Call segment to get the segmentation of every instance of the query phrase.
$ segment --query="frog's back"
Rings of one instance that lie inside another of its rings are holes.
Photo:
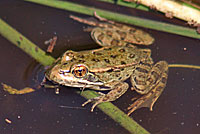
[[[143,57],[145,58],[149,56],[148,54],[145,54],[145,52],[138,49],[134,47],[125,47],[117,46],[115,47],[109,47],[101,48],[97,50],[83,51],[79,53],[78,54],[77,56],[82,58],[84,61],[82,61],[83,63],[88,65],[90,69],[96,68],[100,68],[110,66],[114,66],[130,64],[139,62]],[[79,61],[81,62],[81,60],[79,57]]]
[[[76,56],[78,57],[76,63],[84,64],[88,66],[90,71],[92,72],[102,80],[100,81],[107,81],[105,82],[114,81],[123,81],[129,77],[132,73],[135,67],[135,65],[139,64],[142,59],[147,59],[147,58],[151,61],[150,55],[146,53],[143,49],[139,49],[135,47],[134,47],[114,46],[116,47],[106,47],[95,50],[85,51],[79,52]]]

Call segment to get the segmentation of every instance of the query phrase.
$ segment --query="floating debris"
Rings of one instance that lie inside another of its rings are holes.
[[[10,94],[24,94],[28,93],[36,91],[35,90],[29,87],[24,88],[20,90],[18,90],[14,88],[13,88],[10,86],[6,84],[2,83],[1,83],[3,87],[3,90],[8,92]]]
[[[54,36],[54,37],[44,42],[44,44],[49,44],[48,49],[47,47],[47,52],[52,53],[54,48],[56,44],[57,38],[57,36]]]
[[[5,120],[6,123],[11,124],[13,122],[7,118]]]

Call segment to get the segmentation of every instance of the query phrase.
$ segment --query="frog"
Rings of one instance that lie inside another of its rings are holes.
[[[83,89],[88,88],[86,89],[95,90],[99,92],[99,96],[88,100],[81,105],[84,106],[89,103],[93,103],[91,108],[91,112],[93,112],[96,106],[101,103],[115,101],[128,91],[128,89],[135,91],[141,96],[138,98],[132,98],[133,103],[127,107],[128,112],[127,115],[129,115],[137,109],[144,107],[148,107],[152,112],[154,103],[155,103],[163,91],[166,86],[168,75],[168,63],[165,61],[158,61],[156,64],[151,57],[151,50],[147,48],[142,48],[138,45],[150,45],[154,42],[154,38],[151,35],[144,31],[127,25],[104,19],[98,16],[99,21],[90,20],[74,16],[69,17],[75,20],[87,24],[91,26],[89,29],[92,38],[101,48],[90,50],[85,50],[77,52],[78,51],[68,50],[51,65],[46,71],[45,76],[48,80],[60,85],[74,87]],[[125,81],[129,79],[131,84],[129,84]]]

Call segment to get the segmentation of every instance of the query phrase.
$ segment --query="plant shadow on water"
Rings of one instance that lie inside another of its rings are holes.
[[[74,92],[80,89],[69,87],[61,87],[60,94],[56,95],[54,89],[48,89],[42,88],[33,93],[22,95],[10,95],[3,91],[1,86],[0,91],[0,134],[6,134],[10,133],[15,134],[28,133],[32,134],[47,133],[52,134],[59,133],[57,134],[69,133],[73,134],[78,133],[93,133],[106,134],[117,133],[122,134],[129,133],[125,130],[106,115],[96,108],[92,114],[90,111],[91,104],[83,108],[81,104],[86,100],[82,97]],[[131,117],[151,133],[167,134],[188,133],[197,134],[200,130],[200,106],[199,101],[200,89],[200,70],[179,68],[169,68],[169,74],[167,86],[155,105],[153,112],[146,108],[142,108],[134,112]],[[0,6],[1,11],[0,15],[5,21],[35,43],[44,50],[48,47],[44,45],[44,41],[49,39],[54,35],[58,36],[58,41],[52,56],[57,57],[68,49],[77,50],[99,48],[90,38],[89,33],[83,32],[83,26],[87,27],[86,25],[78,23],[68,18],[69,14],[77,14],[73,13],[37,5],[20,1],[14,1],[11,0],[3,2]],[[28,86],[36,88],[44,76],[44,68],[34,62],[32,58],[28,56],[22,51],[0,36],[0,51],[1,55],[0,59],[1,63],[0,77],[0,81],[10,85],[18,89]],[[155,62],[162,60],[166,60],[170,64],[175,63],[199,65],[200,58],[199,51],[200,49],[199,40],[184,37],[156,31],[143,29],[155,37],[155,43],[149,47],[152,51],[152,57]],[[129,90],[127,93],[113,103],[127,113],[126,109],[131,102],[131,98],[136,94]],[[129,14],[137,15],[150,16],[149,13],[145,13],[141,11],[135,11],[131,9],[119,7],[114,9]],[[154,14],[152,19],[161,19],[168,22],[169,20],[161,16]],[[103,4],[95,2],[88,2],[88,4],[99,6],[103,6],[107,7]],[[169,21],[176,24],[186,25],[178,20],[175,19]],[[6,122],[5,119],[11,120],[11,123]],[[9,9],[5,7],[10,7]]]

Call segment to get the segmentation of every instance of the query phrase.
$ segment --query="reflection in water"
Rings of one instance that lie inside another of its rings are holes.
[[[40,84],[42,81],[44,77],[45,71],[45,67],[38,63],[37,61],[33,60],[28,65],[24,71],[23,75],[23,79],[25,83],[26,86],[36,87],[37,88]]]

